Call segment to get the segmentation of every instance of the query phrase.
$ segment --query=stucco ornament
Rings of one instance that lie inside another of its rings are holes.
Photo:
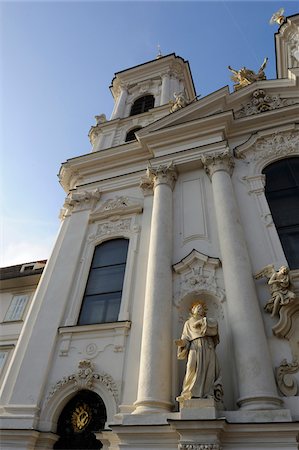
[[[250,101],[246,104],[242,106],[240,110],[235,112],[236,118],[241,118],[246,116],[255,115],[264,112],[273,110],[290,105],[296,102],[292,99],[281,99],[279,95],[280,94],[274,95],[267,94],[266,90],[261,89],[257,89],[252,93]]]
[[[290,363],[289,364],[285,358],[281,363],[280,366],[275,369],[276,378],[279,389],[284,396],[294,396],[298,393],[298,388],[296,380],[291,376],[299,371],[299,362],[296,360]]]
[[[52,387],[47,397],[47,402],[59,391],[66,385],[73,385],[76,390],[87,389],[91,389],[96,381],[97,381],[104,385],[108,391],[110,391],[114,397],[117,404],[118,400],[118,389],[116,384],[112,377],[108,374],[104,373],[95,373],[94,366],[90,360],[80,360],[78,364],[78,368],[77,372],[70,375],[64,377],[55,383]]]
[[[219,342],[218,327],[217,320],[206,317],[207,308],[205,302],[199,301],[192,306],[190,318],[185,322],[181,338],[174,341],[178,348],[177,355],[178,359],[183,359],[187,358],[187,366],[181,394],[177,397],[177,401],[183,402],[192,398],[213,398],[217,401],[221,401],[223,392],[220,369],[215,351],[215,347]]]
[[[285,266],[281,266],[281,268],[276,272],[273,265],[268,265],[262,269],[259,273],[255,275],[256,279],[263,277],[268,277],[268,284],[271,294],[271,298],[269,299],[264,307],[265,310],[270,313],[272,317],[279,314],[280,308],[293,302],[296,297],[295,293],[291,290],[291,286],[289,272],[289,268]]]
[[[228,68],[233,74],[233,76],[231,76],[231,80],[235,82],[234,86],[233,86],[235,91],[236,91],[251,84],[256,81],[265,80],[266,78],[264,71],[265,68],[268,60],[268,58],[265,58],[257,73],[251,70],[244,67],[238,70],[233,69],[230,65]]]
[[[222,446],[218,445],[220,444],[212,443],[208,443],[204,444],[200,443],[180,443],[178,447],[179,450],[222,450]]]

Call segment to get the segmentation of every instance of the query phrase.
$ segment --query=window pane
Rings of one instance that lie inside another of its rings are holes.
[[[120,307],[125,270],[129,239],[115,239],[106,242],[96,247],[83,301],[82,307],[79,319],[79,324],[84,324],[101,323],[117,321]]]
[[[123,281],[125,269],[125,265],[118,266],[113,266],[96,269],[91,270],[86,290],[86,295],[97,294],[117,291],[122,290]]]
[[[96,247],[92,263],[92,267],[99,267],[117,264],[125,263],[126,261],[128,245],[128,239],[117,239],[115,240],[108,241]]]
[[[99,295],[88,296],[84,298],[82,310],[80,316],[79,325],[87,324],[100,323],[109,322],[113,322],[118,320],[118,316],[120,304],[121,296],[121,292],[116,292],[112,293]]]
[[[266,186],[265,193],[278,234],[280,238],[283,249],[290,268],[295,269],[299,269],[299,157],[295,157],[281,160],[274,163],[265,168],[263,172],[266,176]]]
[[[289,267],[293,269],[299,268],[299,226],[290,228],[278,230],[279,236],[281,240],[282,245],[288,261]]]
[[[7,311],[5,316],[4,321],[12,321],[21,320],[29,297],[28,295],[17,295],[19,296],[14,296]]]
[[[8,351],[0,351],[0,372],[4,366],[8,353]]]
[[[299,188],[294,188],[286,190],[269,193],[267,197],[272,215],[275,223],[277,227],[290,225],[299,223]]]

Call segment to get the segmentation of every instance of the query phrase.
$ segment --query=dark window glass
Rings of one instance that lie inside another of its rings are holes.
[[[154,107],[154,96],[150,95],[146,95],[137,99],[134,103],[131,109],[130,116],[131,116],[143,113]]]
[[[291,269],[295,269],[299,268],[299,158],[294,157],[278,161],[266,167],[263,172],[266,177],[266,187],[265,192],[271,213],[289,265]]]
[[[120,307],[127,254],[128,246],[128,239],[115,239],[104,243],[96,247],[93,258],[84,296],[79,321],[79,325],[97,323],[113,322],[118,320],[118,316]]]
[[[136,132],[141,129],[141,127],[137,127],[133,129],[128,132],[126,136],[125,142],[128,142],[136,139],[135,135],[135,131]]]

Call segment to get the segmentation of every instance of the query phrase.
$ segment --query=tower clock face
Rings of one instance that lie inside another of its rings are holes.
[[[75,407],[71,415],[71,422],[74,432],[81,432],[87,427],[90,422],[92,418],[92,413],[91,409],[86,403],[80,402]]]

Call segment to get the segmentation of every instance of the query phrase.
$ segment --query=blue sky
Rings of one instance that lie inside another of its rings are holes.
[[[62,162],[69,158],[90,152],[91,147],[87,135],[91,126],[95,124],[94,116],[104,113],[109,117],[114,106],[109,86],[115,72],[156,58],[158,43],[164,55],[174,52],[189,61],[197,93],[204,96],[226,85],[232,86],[227,65],[237,68],[245,66],[257,71],[265,56],[270,57],[266,71],[267,79],[276,78],[274,43],[274,35],[278,27],[269,25],[270,15],[283,6],[287,16],[299,13],[298,1],[277,2],[269,1],[191,1],[133,1],[53,2],[2,1],[0,5],[1,19],[1,161],[1,267],[48,258],[60,225],[58,214],[66,196],[56,177]]]

